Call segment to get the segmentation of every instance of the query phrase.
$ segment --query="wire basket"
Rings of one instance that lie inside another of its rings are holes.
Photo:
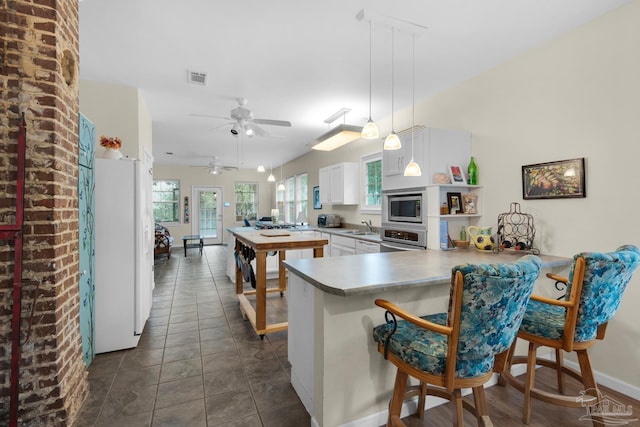
[[[494,252],[499,252],[507,250],[524,252],[537,255],[541,252],[534,245],[534,240],[536,232],[532,215],[521,212],[519,203],[513,201],[510,206],[510,212],[498,214],[497,243]]]

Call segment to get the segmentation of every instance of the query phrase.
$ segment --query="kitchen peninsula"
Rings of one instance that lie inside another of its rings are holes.
[[[286,291],[287,280],[282,262],[286,259],[286,250],[313,249],[313,257],[322,257],[324,245],[328,244],[328,240],[304,233],[285,230],[260,230],[249,228],[239,228],[228,230],[235,236],[235,253],[245,257],[249,250],[256,259],[255,285],[255,291],[243,291],[243,278],[240,264],[236,265],[235,281],[236,285],[236,292],[240,305],[240,309],[244,316],[248,318],[257,334],[263,337],[266,333],[279,331],[287,329],[287,321],[267,326],[266,319],[266,296],[268,292],[278,292],[282,295]],[[278,252],[279,262],[279,286],[275,288],[267,288],[266,260],[268,252]],[[246,296],[255,295],[255,310]]]
[[[374,299],[381,298],[389,300],[414,313],[425,314],[446,311],[449,295],[451,268],[460,263],[490,263],[513,262],[524,253],[514,251],[497,254],[472,250],[439,251],[427,250],[368,254],[314,259],[310,258],[284,261],[283,266],[289,270],[288,315],[288,352],[291,365],[291,382],[312,418],[312,425],[324,427],[353,426],[377,426],[386,424],[386,411],[393,387],[395,368],[380,356],[371,336],[372,327],[384,322],[384,311],[374,305]],[[546,286],[545,272],[560,274],[570,265],[570,258],[541,255],[544,273],[539,276]],[[535,292],[549,296],[553,294],[543,291],[538,284]]]

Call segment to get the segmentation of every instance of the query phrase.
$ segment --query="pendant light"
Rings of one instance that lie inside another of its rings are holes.
[[[371,112],[372,108],[372,28],[372,24],[369,20],[369,117],[368,121],[362,130],[361,134],[362,138],[367,139],[375,139],[379,138],[379,132],[377,126],[373,120]]]
[[[278,186],[277,190],[280,191],[285,191],[285,188],[282,176],[282,163],[281,166],[281,179]]]
[[[392,95],[391,99],[392,113],[391,120],[392,124],[391,128],[391,132],[386,138],[383,147],[384,150],[396,150],[401,148],[401,143],[399,138],[395,132],[394,127],[394,31],[393,27],[391,31],[392,37],[391,39],[392,43]]]
[[[412,67],[412,117],[411,140],[412,144],[411,159],[407,165],[404,171],[404,176],[415,176],[413,177],[421,176],[421,170],[419,165],[414,160],[414,147],[415,143],[414,141],[415,119],[415,33],[412,37],[412,48],[413,52]]]
[[[276,181],[275,177],[272,172],[272,165],[270,169],[270,174],[267,179],[268,182],[274,182]]]
[[[264,173],[266,171],[264,165],[260,164],[259,164],[257,168],[257,172]]]

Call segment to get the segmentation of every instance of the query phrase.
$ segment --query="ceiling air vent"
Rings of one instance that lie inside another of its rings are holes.
[[[207,84],[207,74],[205,73],[200,72],[188,71],[188,83],[199,85],[203,85],[203,86]]]

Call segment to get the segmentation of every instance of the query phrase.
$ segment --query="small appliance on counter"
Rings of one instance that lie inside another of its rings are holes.
[[[319,214],[318,216],[317,223],[318,227],[331,228],[336,228],[341,226],[341,220],[339,215],[335,214]]]

